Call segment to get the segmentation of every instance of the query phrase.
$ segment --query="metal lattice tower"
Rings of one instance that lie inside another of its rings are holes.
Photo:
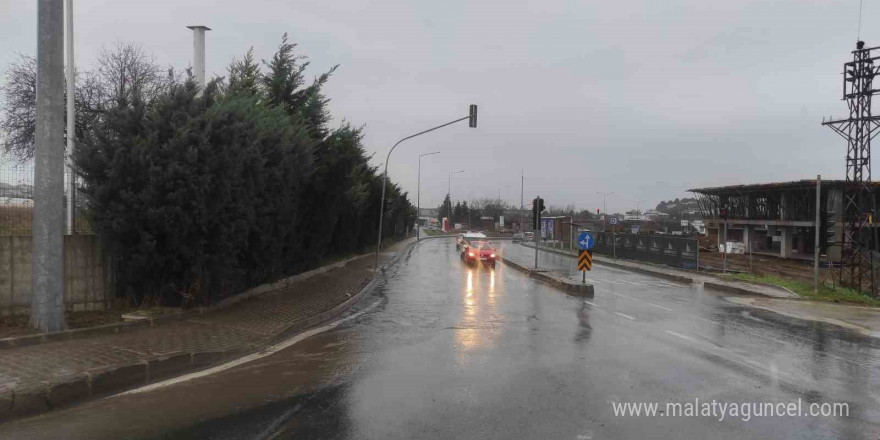
[[[840,281],[862,291],[870,290],[874,295],[873,268],[871,244],[872,230],[869,219],[874,207],[871,189],[871,139],[875,136],[880,125],[880,118],[872,115],[872,97],[880,91],[873,88],[873,79],[880,71],[874,60],[880,57],[871,57],[871,51],[879,47],[865,48],[864,42],[858,41],[856,50],[852,52],[853,60],[844,64],[843,81],[843,99],[847,101],[850,116],[845,119],[823,121],[823,125],[827,125],[847,141],[846,170],[843,205],[843,240],[838,244],[842,246],[841,259]]]

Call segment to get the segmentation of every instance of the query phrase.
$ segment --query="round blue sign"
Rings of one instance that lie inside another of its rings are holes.
[[[578,248],[581,250],[589,250],[593,248],[594,242],[594,238],[592,234],[588,231],[581,231],[578,235],[577,240]]]

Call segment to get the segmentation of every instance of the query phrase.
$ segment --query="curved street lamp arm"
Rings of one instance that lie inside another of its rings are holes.
[[[432,128],[420,132],[403,138],[393,145],[386,156],[386,159],[383,174],[383,178],[382,195],[380,203],[380,213],[378,229],[378,238],[375,261],[377,270],[379,267],[379,255],[381,247],[381,240],[384,212],[385,189],[387,182],[387,171],[390,155],[399,144],[407,140],[430,132],[453,124],[471,118],[471,115],[469,115]]]

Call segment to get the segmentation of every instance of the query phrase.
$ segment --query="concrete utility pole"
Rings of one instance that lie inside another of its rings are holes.
[[[36,103],[36,122],[34,168],[34,193],[32,282],[33,286],[30,325],[43,332],[61,331],[65,328],[63,300],[64,296],[63,263],[64,240],[63,236],[64,228],[64,153],[62,149],[64,132],[64,57],[63,53],[64,31],[64,5],[62,0],[39,0],[38,7]]]
[[[817,175],[816,184],[816,197],[815,220],[814,250],[813,287],[814,293],[818,293],[819,277],[820,240],[821,205],[821,175]]]
[[[73,30],[73,0],[66,0],[66,51],[67,113],[67,137],[66,152],[68,167],[68,177],[66,221],[66,230],[67,234],[74,234],[75,228],[75,205],[76,197],[75,174],[73,164],[73,160],[75,129],[75,70],[74,53]]]
[[[211,30],[210,28],[200,25],[186,26],[193,31],[193,74],[197,83],[201,89],[204,89],[206,85],[205,68],[205,32]]]

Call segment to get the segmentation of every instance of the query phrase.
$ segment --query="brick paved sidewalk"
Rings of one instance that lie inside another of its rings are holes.
[[[95,397],[172,376],[254,351],[266,345],[275,337],[292,326],[331,310],[358,293],[374,276],[372,256],[365,256],[349,262],[345,265],[292,283],[283,288],[245,299],[227,307],[192,316],[156,327],[139,326],[117,333],[0,350],[0,420],[43,411],[83,398]],[[399,243],[381,255],[382,264],[386,264],[406,243]]]

